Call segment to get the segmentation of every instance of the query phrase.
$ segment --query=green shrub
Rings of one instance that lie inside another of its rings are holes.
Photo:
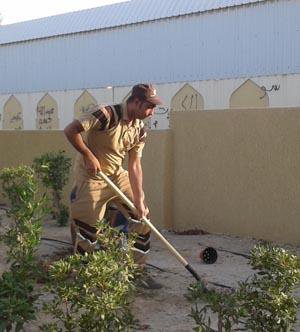
[[[10,270],[3,273],[0,279],[0,331],[21,330],[26,322],[35,318],[35,302],[38,298],[38,294],[34,293],[34,285],[38,275],[36,251],[40,242],[41,232],[41,220],[47,212],[44,205],[45,199],[37,200],[37,194],[38,186],[33,169],[27,166],[21,166],[17,168],[6,168],[1,170],[0,175],[0,179],[5,196],[9,199],[11,205],[6,214],[11,218],[12,223],[6,233],[1,236],[1,241],[7,245],[7,262],[10,263]]]
[[[18,331],[22,330],[24,324],[29,321],[36,319],[36,309],[35,302],[39,297],[38,293],[34,293],[33,282],[32,276],[28,277],[28,271],[13,269],[11,271],[7,271],[2,274],[0,281],[0,331]]]
[[[60,226],[64,226],[68,223],[69,215],[69,210],[67,206],[61,204],[59,214],[57,218],[57,224]]]
[[[194,331],[214,331],[211,326],[211,315],[214,314],[218,320],[218,331],[261,331],[259,332],[293,331],[293,326],[296,321],[297,308],[299,307],[299,300],[292,295],[292,291],[300,282],[300,259],[283,249],[270,246],[256,246],[251,252],[250,264],[257,273],[246,281],[239,283],[238,289],[233,293],[221,293],[214,290],[205,291],[201,285],[195,284],[190,286],[188,298],[193,304],[191,316],[193,317],[197,325]]]
[[[134,276],[137,272],[137,267],[130,252],[121,245],[124,240],[124,235],[106,225],[102,222],[97,225],[100,231],[98,240],[101,244],[102,250],[96,252],[91,254],[79,255],[74,255],[56,262],[50,267],[50,282],[47,289],[54,295],[53,300],[44,306],[45,312],[52,315],[56,321],[50,324],[44,324],[42,327],[43,331],[101,331],[105,332],[126,331],[134,324],[134,320],[129,308],[134,289],[133,282]],[[132,240],[128,239],[128,247],[132,248]]]
[[[68,210],[66,206],[62,204],[62,194],[64,186],[68,183],[69,175],[71,164],[71,158],[67,157],[64,151],[59,151],[58,153],[52,152],[44,154],[38,158],[35,158],[33,166],[35,170],[42,182],[46,188],[50,189],[52,198],[52,214],[54,218],[58,220],[58,223],[61,227],[67,224],[69,215]]]

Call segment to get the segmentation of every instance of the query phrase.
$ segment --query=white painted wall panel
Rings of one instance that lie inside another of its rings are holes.
[[[268,92],[270,108],[281,107],[300,107],[300,74],[297,75],[282,75],[265,77],[261,76],[252,78],[253,82],[260,86],[265,86],[269,91],[273,84],[280,88]],[[230,97],[235,90],[246,81],[242,78],[237,79],[198,81],[188,83],[201,94],[204,100],[204,107],[205,111],[220,109],[228,109]],[[58,105],[58,111],[60,122],[60,129],[62,129],[72,120],[74,113],[74,104],[84,90],[69,90],[67,91],[49,91],[49,94],[54,98]],[[23,110],[24,130],[35,130],[36,106],[46,92],[39,92],[37,93],[18,93],[14,94],[20,103]],[[108,104],[121,102],[131,89],[131,85],[109,89],[90,89],[88,90],[97,101],[98,104]],[[164,109],[170,109],[171,100],[179,90],[183,87],[185,83],[179,82],[174,83],[158,84],[157,91],[164,101]],[[157,114],[157,111],[152,120],[152,124],[157,120],[157,126],[151,128],[157,130],[169,128],[169,122],[167,114]],[[0,94],[0,131],[2,128],[3,108],[12,94]]]

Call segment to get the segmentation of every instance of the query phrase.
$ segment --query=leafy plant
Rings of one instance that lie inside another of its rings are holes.
[[[27,166],[21,166],[17,168],[5,168],[0,171],[0,179],[5,196],[9,199],[11,206],[6,214],[11,218],[12,224],[4,235],[0,238],[7,246],[7,262],[10,263],[10,270],[3,273],[0,279],[0,331],[20,331],[23,327],[24,323],[35,318],[35,302],[39,295],[33,292],[35,282],[38,277],[38,272],[36,254],[37,247],[40,243],[41,229],[41,220],[47,212],[44,205],[46,199],[37,200],[37,193],[38,187],[35,175],[33,169]]]
[[[52,214],[54,218],[58,220],[58,225],[63,226],[67,224],[69,215],[68,209],[62,202],[62,193],[64,187],[68,181],[71,164],[71,158],[67,157],[64,151],[60,151],[57,153],[52,152],[44,154],[40,158],[35,158],[33,166],[35,170],[45,187],[50,189],[51,192],[53,205],[52,206]]]
[[[29,321],[36,319],[36,310],[35,301],[38,299],[39,295],[33,292],[33,280],[32,276],[28,276],[28,271],[14,269],[4,272],[0,280],[0,331],[18,331],[22,330],[24,324]]]
[[[191,317],[193,317],[197,325],[194,331],[215,331],[211,326],[211,315],[217,316],[217,331],[260,331],[265,332],[293,331],[293,326],[296,321],[297,308],[299,307],[299,300],[292,295],[293,288],[300,283],[300,258],[281,248],[269,246],[256,246],[251,252],[250,264],[257,273],[246,281],[239,283],[239,286],[235,293],[221,293],[214,290],[205,290],[202,285],[196,284],[190,286],[188,297],[193,304]]]
[[[62,204],[61,203],[59,214],[57,218],[57,224],[60,226],[64,226],[68,223],[69,215],[69,211],[68,207]]]
[[[46,313],[51,314],[55,320],[55,322],[41,326],[43,331],[101,331],[105,332],[126,331],[134,324],[134,320],[129,308],[129,306],[134,289],[133,282],[134,276],[137,272],[137,267],[129,250],[133,244],[131,239],[128,240],[128,249],[124,249],[122,245],[125,239],[123,234],[122,234],[102,222],[97,225],[99,229],[99,234],[98,241],[101,245],[102,250],[90,254],[80,255],[74,255],[56,262],[50,267],[50,282],[47,289],[55,296],[51,303],[45,304],[44,309]]]

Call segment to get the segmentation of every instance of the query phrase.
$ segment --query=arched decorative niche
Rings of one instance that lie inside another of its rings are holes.
[[[22,130],[23,128],[23,116],[22,107],[20,103],[14,95],[11,95],[5,105],[4,104],[3,117],[2,128],[8,130]]]
[[[260,108],[264,108],[269,107],[269,97],[266,91],[262,90],[262,88],[249,78],[233,92],[230,98],[230,109]]]
[[[36,129],[45,130],[52,130],[59,129],[58,107],[57,103],[54,98],[47,93],[43,96],[43,97],[39,102],[37,106],[36,128]]]
[[[87,112],[92,109],[97,105],[97,102],[95,98],[86,90],[85,89],[76,101],[74,107],[74,118],[77,119],[84,113]]]
[[[187,83],[174,95],[171,101],[171,112],[174,111],[196,111],[203,110],[204,108],[204,100],[201,94],[189,84]]]

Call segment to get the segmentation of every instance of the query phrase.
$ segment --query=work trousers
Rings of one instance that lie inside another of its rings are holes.
[[[108,186],[102,179],[96,180],[79,180],[75,181],[71,194],[70,212],[72,221],[71,224],[71,231],[74,248],[74,252],[84,253],[96,250],[99,245],[96,240],[97,234],[96,224],[98,220],[103,220],[108,205],[112,204],[122,213],[125,218],[129,220],[128,229],[129,233],[135,233],[137,236],[134,244],[133,251],[135,262],[142,265],[145,264],[146,256],[150,249],[150,229],[146,224],[142,223],[131,222],[131,219],[136,219],[129,209],[113,191]],[[128,172],[123,170],[117,174],[109,177],[125,195],[132,201],[133,196],[128,176]]]

